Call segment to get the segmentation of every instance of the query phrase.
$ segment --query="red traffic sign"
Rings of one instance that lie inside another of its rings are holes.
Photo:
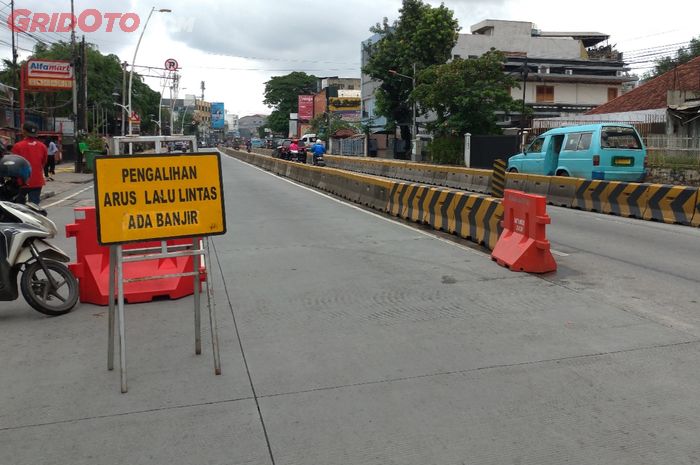
[[[177,60],[171,58],[166,60],[164,66],[166,70],[171,71],[176,71],[178,68],[178,64]]]
[[[136,112],[132,111],[129,120],[133,123],[140,123],[141,120],[139,115]]]

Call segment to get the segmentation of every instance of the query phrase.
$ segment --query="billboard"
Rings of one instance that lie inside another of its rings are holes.
[[[302,121],[308,121],[313,118],[314,106],[314,95],[298,95],[298,119]]]
[[[29,59],[26,65],[26,84],[31,89],[44,89],[51,90],[72,89],[73,83],[73,67],[69,61],[44,60]]]
[[[224,102],[213,102],[211,105],[211,129],[224,129],[225,125]]]
[[[329,97],[329,111],[337,115],[339,115],[342,120],[350,122],[359,122],[361,119],[361,98],[353,97]]]

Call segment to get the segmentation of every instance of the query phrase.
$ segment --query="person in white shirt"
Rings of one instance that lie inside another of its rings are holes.
[[[49,180],[53,181],[53,177],[50,175],[55,175],[55,171],[56,155],[59,150],[57,145],[53,139],[49,139],[48,150],[48,160],[44,168],[44,176]]]

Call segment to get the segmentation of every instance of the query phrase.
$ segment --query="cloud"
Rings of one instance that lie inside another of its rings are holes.
[[[224,3],[213,0],[203,0],[197,9],[191,9],[191,2],[184,0],[169,1],[175,17],[185,11],[193,26],[191,32],[172,32],[171,38],[182,42],[188,46],[208,53],[247,57],[253,57],[259,67],[268,69],[293,68],[301,71],[312,70],[317,74],[325,74],[321,70],[328,69],[328,76],[342,70],[348,75],[359,76],[361,48],[360,43],[371,35],[369,28],[387,16],[391,21],[397,18],[401,0],[353,0],[340,4],[319,0],[246,2],[239,0]],[[472,0],[452,2],[448,7],[453,8],[457,17],[470,17],[476,12],[495,12],[502,1],[493,2]],[[182,17],[174,23],[185,21]],[[440,2],[429,1],[435,6]]]

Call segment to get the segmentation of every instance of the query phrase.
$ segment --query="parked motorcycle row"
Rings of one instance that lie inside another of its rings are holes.
[[[40,313],[52,316],[62,315],[71,311],[78,301],[79,294],[77,281],[66,265],[71,260],[68,255],[49,241],[58,234],[56,224],[47,217],[47,212],[37,205],[31,203],[23,204],[17,203],[20,199],[19,178],[26,182],[31,172],[29,164],[24,158],[14,155],[4,155],[0,160],[0,301],[13,301],[18,299],[20,290],[27,303]]]

